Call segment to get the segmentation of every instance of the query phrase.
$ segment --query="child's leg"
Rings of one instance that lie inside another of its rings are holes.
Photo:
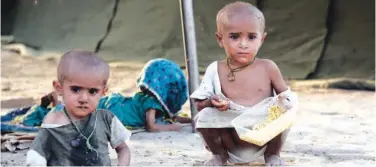
[[[207,148],[213,155],[209,160],[205,162],[205,165],[222,165],[226,163],[229,157],[228,151],[232,151],[237,150],[241,151],[239,159],[240,158],[245,160],[249,159],[253,159],[252,157],[256,156],[260,156],[259,150],[263,150],[263,147],[258,146],[244,141],[240,139],[234,128],[198,128],[197,130],[201,135],[204,141]],[[266,152],[265,150],[264,157],[267,165],[283,165],[283,161],[280,159],[279,155],[286,138],[289,130],[286,130],[285,132],[271,140],[267,145]]]
[[[289,131],[289,129],[288,129],[273,139],[268,143],[267,144],[267,148],[264,154],[264,158],[267,166],[271,166],[284,165],[284,163],[281,159],[280,157],[280,153],[284,144]]]
[[[214,165],[222,165],[226,163],[228,158],[228,155],[227,150],[224,145],[222,139],[222,135],[225,131],[227,129],[213,128],[197,128],[197,130],[200,134],[203,140],[206,147],[213,155],[210,159],[205,162],[205,165],[211,166]]]
[[[236,131],[234,128],[228,128],[226,134],[222,134],[223,142],[226,147],[231,155],[229,156],[229,160],[237,165],[244,164],[246,164],[254,160],[263,155],[266,149],[266,146],[258,146],[245,141],[241,140]]]

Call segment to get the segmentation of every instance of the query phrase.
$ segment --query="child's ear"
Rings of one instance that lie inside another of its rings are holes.
[[[265,31],[262,36],[261,41],[263,43],[267,35],[267,33]]]
[[[216,34],[216,38],[220,48],[223,48],[222,35],[220,33],[216,32],[215,36]]]
[[[108,87],[106,85],[103,90],[103,95],[102,93],[103,96],[107,94],[108,90]]]
[[[57,94],[60,95],[62,94],[62,86],[60,82],[55,80],[54,82],[53,80],[53,86]]]

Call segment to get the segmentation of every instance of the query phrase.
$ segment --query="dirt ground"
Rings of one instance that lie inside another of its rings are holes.
[[[285,146],[281,155],[288,165],[376,165],[376,146],[375,113],[376,105],[374,92],[356,91],[313,89],[296,89],[299,96],[300,106],[297,122],[291,130]],[[40,96],[52,90],[52,81],[55,77],[57,59],[53,57],[41,58],[21,56],[2,51],[1,58],[1,108],[3,113],[14,107],[28,105],[36,102]],[[191,126],[186,126],[179,132],[147,133],[140,133],[134,134],[129,142],[132,154],[131,166],[185,166],[200,165],[210,155],[204,148],[197,133],[191,133]],[[111,63],[111,75],[110,88],[111,92],[120,92],[126,95],[131,95],[137,90],[135,86],[136,78],[140,69],[141,65],[130,66],[119,63]],[[1,165],[8,166],[24,165],[26,154],[26,149],[15,153],[1,152]],[[110,156],[116,165],[116,153],[112,149]],[[189,106],[186,102],[182,112],[189,112]],[[260,158],[259,163],[263,163],[264,159]]]

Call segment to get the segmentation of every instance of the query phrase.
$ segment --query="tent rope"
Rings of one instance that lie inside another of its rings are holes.
[[[111,17],[107,25],[106,33],[105,34],[98,42],[95,48],[95,53],[99,53],[98,52],[100,49],[103,42],[107,37],[111,30],[113,21],[117,13],[119,1],[121,0],[115,0],[114,6],[113,8]]]

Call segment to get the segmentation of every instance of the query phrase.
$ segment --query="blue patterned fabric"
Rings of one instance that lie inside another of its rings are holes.
[[[3,123],[1,123],[1,127],[0,128],[2,133],[5,132],[26,132],[24,133],[33,132],[38,132],[39,128],[35,127],[32,127],[20,125],[15,125]]]
[[[52,108],[47,108],[37,105],[32,107],[27,115],[23,120],[22,124],[26,126],[31,126],[31,127],[35,126],[39,126],[41,125],[44,118],[51,109]]]
[[[145,89],[152,93],[159,101],[170,116],[172,116],[179,112],[184,104],[188,98],[188,92],[187,81],[182,70],[180,69],[179,65],[169,60],[165,59],[155,59],[148,62],[144,67],[137,81],[137,85],[141,90]]]
[[[27,113],[32,107],[30,106],[31,107],[19,108],[9,112],[6,114],[2,116],[1,117],[1,122],[6,122],[14,120],[17,116],[23,115]]]
[[[34,127],[25,126],[20,123],[21,120],[17,121],[15,122],[17,123],[12,123],[12,121],[13,121],[19,117],[23,117],[25,115],[29,112],[36,113],[41,112],[39,106],[35,106],[31,107],[28,107],[16,109],[7,113],[6,115],[2,116],[1,117],[1,122],[0,131],[3,132],[37,132],[38,130],[38,128]]]

